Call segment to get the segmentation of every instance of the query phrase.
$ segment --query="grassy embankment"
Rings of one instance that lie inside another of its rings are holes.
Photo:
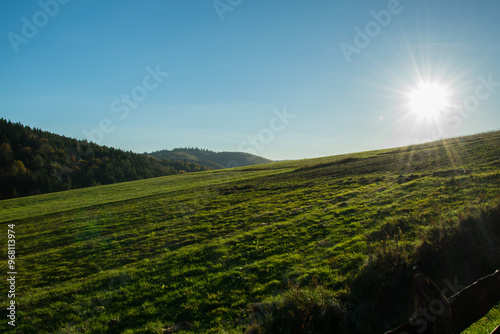
[[[423,145],[324,158],[166,177],[10,200],[0,201],[1,243],[6,245],[7,224],[15,224],[17,259],[17,331],[27,333],[125,332],[157,333],[176,324],[193,332],[241,332],[254,322],[253,332],[264,330],[284,331],[288,325],[318,333],[327,326],[340,332],[382,332],[403,323],[411,313],[411,276],[416,265],[442,288],[446,281],[465,285],[499,267],[499,254],[500,133],[496,132]],[[500,322],[498,307],[468,333],[484,333]],[[7,272],[5,251],[1,255],[0,271]],[[0,331],[9,331],[5,318],[0,323]],[[6,281],[2,279],[1,290],[8,291]]]

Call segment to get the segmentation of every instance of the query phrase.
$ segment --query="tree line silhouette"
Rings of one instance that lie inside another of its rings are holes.
[[[218,152],[195,147],[188,147],[184,148],[176,148],[172,150],[162,150],[150,153],[148,155],[161,159],[169,159],[175,161],[184,160],[182,161],[194,162],[215,169],[220,169],[232,167],[251,166],[249,165],[263,164],[272,162],[271,160],[255,155],[243,152]]]
[[[209,170],[210,168],[193,162],[179,161],[174,161],[170,159],[160,159],[145,155],[94,144],[51,133],[0,118],[0,199],[4,199],[79,188],[176,174]]]

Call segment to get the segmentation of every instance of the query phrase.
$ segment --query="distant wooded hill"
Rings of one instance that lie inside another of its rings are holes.
[[[0,118],[0,199],[10,198],[79,188],[162,176],[174,174],[209,170],[211,168],[191,161],[156,158],[135,153],[89,143],[32,128]]]
[[[169,159],[175,161],[179,161],[194,162],[207,167],[215,169],[220,169],[232,167],[248,166],[252,165],[269,163],[273,161],[259,156],[258,156],[247,153],[239,152],[216,152],[204,149],[194,148],[178,148],[171,150],[163,150],[150,153],[147,155],[160,159]]]

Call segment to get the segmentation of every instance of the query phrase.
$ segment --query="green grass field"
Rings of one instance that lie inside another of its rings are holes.
[[[176,331],[202,333],[239,333],[278,328],[280,316],[290,304],[301,305],[292,317],[304,326],[299,332],[308,333],[307,322],[312,324],[317,306],[339,318],[337,332],[354,333],[384,332],[405,322],[411,313],[411,269],[417,263],[438,285],[445,279],[468,284],[493,269],[489,263],[500,267],[498,239],[492,238],[494,245],[474,244],[465,257],[452,251],[446,252],[446,263],[441,256],[414,258],[423,243],[439,251],[441,245],[451,245],[463,219],[481,219],[481,214],[498,206],[500,196],[500,132],[484,134],[415,146],[315,159],[275,163],[250,167],[165,177],[2,201],[0,205],[1,239],[2,248],[0,270],[7,273],[7,225],[15,223],[16,247],[16,328],[7,325],[6,316],[0,323],[0,332],[33,333],[157,333]],[[488,333],[500,323],[498,308],[470,329],[467,333]],[[2,296],[8,292],[6,280],[2,279]],[[474,256],[488,261],[477,267]],[[402,288],[382,293],[393,286]],[[1,308],[8,307],[4,297]]]

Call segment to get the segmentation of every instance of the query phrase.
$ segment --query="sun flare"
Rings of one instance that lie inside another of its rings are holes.
[[[409,105],[411,112],[422,118],[436,118],[440,112],[449,106],[449,101],[447,89],[439,84],[425,83],[421,83],[417,88],[408,94],[409,100]]]

